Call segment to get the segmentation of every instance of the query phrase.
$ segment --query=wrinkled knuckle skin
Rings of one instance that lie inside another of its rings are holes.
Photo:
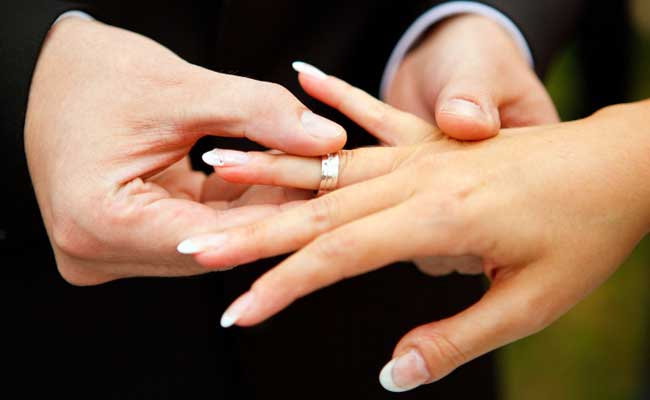
[[[266,82],[261,82],[261,90],[259,94],[263,100],[271,107],[278,107],[276,108],[284,107],[288,104],[297,103],[297,101],[293,95],[288,89],[281,85],[276,83]]]
[[[338,260],[342,258],[346,258],[350,252],[349,249],[353,248],[354,245],[353,240],[340,234],[328,232],[322,235],[314,243],[314,248],[313,252],[318,259],[322,260],[326,263],[332,260]]]
[[[354,249],[354,245],[352,240],[342,235],[333,233],[326,233],[319,237],[310,247],[309,253],[308,257],[314,261],[313,265],[321,266],[318,268],[313,268],[304,274],[306,281],[310,283],[310,287],[321,287],[328,284],[346,279],[354,275],[350,268],[350,264],[354,263],[351,258],[357,255],[352,249]]]
[[[451,241],[453,242],[458,234],[462,234],[466,223],[464,215],[464,207],[453,194],[443,193],[439,193],[438,195],[424,196],[418,200],[419,205],[417,208],[421,210],[421,216],[428,228],[442,232],[444,231]]]
[[[430,380],[435,381],[439,380],[446,376],[458,367],[468,361],[467,356],[451,341],[444,334],[436,332],[428,332],[427,334],[419,338],[416,345],[420,350],[426,360],[430,375]]]
[[[305,108],[293,95],[290,91],[281,85],[275,83],[255,81],[251,81],[247,96],[252,96],[253,99],[259,99],[259,101],[255,101],[254,114],[250,114],[251,109],[248,112],[248,125],[246,129],[247,134],[258,129],[277,130],[279,124],[283,124],[287,122],[283,119],[295,113],[298,118]]]
[[[263,257],[264,257],[264,251],[262,246],[267,242],[266,235],[264,234],[265,230],[263,225],[256,223],[245,225],[242,229],[242,243],[247,244],[245,252],[241,250],[232,261],[239,264],[251,262]]]
[[[309,203],[308,202],[310,208],[308,221],[307,222],[317,232],[323,232],[328,230],[335,224],[339,211],[338,197],[333,193],[323,196]]]
[[[374,102],[369,108],[367,113],[368,117],[368,125],[371,131],[376,132],[380,132],[385,130],[389,126],[390,114],[392,110],[390,106],[389,106],[384,103]]]

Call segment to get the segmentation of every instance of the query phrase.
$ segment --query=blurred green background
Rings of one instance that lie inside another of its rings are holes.
[[[609,281],[552,326],[538,334],[508,346],[499,352],[499,360],[502,371],[502,392],[506,400],[569,399],[573,400],[628,399],[650,399],[647,391],[650,385],[650,238],[645,238],[627,261]],[[589,85],[598,85],[618,78],[616,69],[601,78],[600,83],[583,80],[584,70],[608,60],[616,50],[603,43],[598,56],[587,66],[580,58],[580,42],[572,44],[562,53],[549,72],[546,83],[563,119],[569,120],[581,117],[585,112],[584,104],[588,101]],[[627,101],[650,98],[650,0],[631,1],[628,12],[630,17],[623,63],[628,75],[623,98]]]

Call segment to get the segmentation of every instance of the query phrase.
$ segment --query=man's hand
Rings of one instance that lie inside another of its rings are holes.
[[[265,203],[263,191],[255,190],[247,195],[248,188],[222,184],[225,195],[213,192],[204,194],[205,177],[190,170],[185,158],[194,143],[205,134],[247,138],[272,148],[303,155],[317,155],[338,150],[345,143],[345,132],[340,126],[312,113],[286,90],[277,85],[212,72],[190,64],[155,42],[136,34],[95,22],[68,17],[53,28],[42,50],[32,82],[25,129],[26,153],[37,198],[62,276],[71,283],[86,285],[132,276],[167,276],[196,274],[205,270],[175,252],[177,242],[189,235],[233,225],[234,221],[249,221],[260,214],[260,205]],[[303,194],[283,193],[283,197],[270,192],[269,205],[304,198]],[[238,204],[245,207],[234,212],[225,212],[235,198],[245,196]],[[217,210],[198,200],[221,202]]]
[[[508,32],[488,18],[475,15],[460,15],[441,22],[428,35],[404,60],[387,92],[386,101],[396,107],[415,114],[423,119],[434,123],[447,135],[460,140],[479,140],[495,136],[501,128],[530,126],[558,122],[558,116],[550,97]]]

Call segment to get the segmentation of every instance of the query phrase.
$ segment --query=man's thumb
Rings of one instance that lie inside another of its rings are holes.
[[[190,127],[189,131],[202,135],[208,135],[232,137],[244,137],[266,147],[297,155],[314,156],[334,152],[342,148],[346,140],[346,132],[341,126],[312,112],[285,88],[279,85],[231,75],[220,74],[209,71],[202,71],[196,84],[187,95],[188,110],[184,112],[183,118]]]
[[[436,123],[441,130],[449,136],[461,140],[483,140],[497,135],[500,128],[500,118],[498,106],[498,100],[492,90],[487,87],[490,83],[472,79],[452,79],[441,91],[438,97],[435,108],[435,115]]]

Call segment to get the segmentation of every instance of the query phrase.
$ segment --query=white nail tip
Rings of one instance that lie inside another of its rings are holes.
[[[182,241],[177,247],[177,251],[182,254],[194,254],[198,253],[202,251],[201,247],[191,239],[189,239]]]
[[[301,72],[318,79],[324,79],[328,76],[324,72],[312,65],[304,62],[298,61],[292,62],[292,68],[297,72]]]
[[[394,365],[397,359],[393,359],[388,363],[384,366],[380,373],[379,378],[380,383],[383,388],[391,392],[404,392],[409,390],[409,388],[403,388],[398,386],[394,383],[392,374]]]
[[[208,151],[202,155],[202,160],[207,164],[213,166],[223,166],[225,162],[224,161],[216,152],[212,151]]]
[[[237,321],[237,316],[232,315],[227,312],[225,312],[222,316],[220,320],[220,323],[221,327],[226,328],[233,326],[236,321]]]
[[[250,291],[243,295],[232,304],[226,310],[221,317],[220,324],[223,328],[227,328],[235,324],[247,310],[252,303],[254,299],[254,293]]]

